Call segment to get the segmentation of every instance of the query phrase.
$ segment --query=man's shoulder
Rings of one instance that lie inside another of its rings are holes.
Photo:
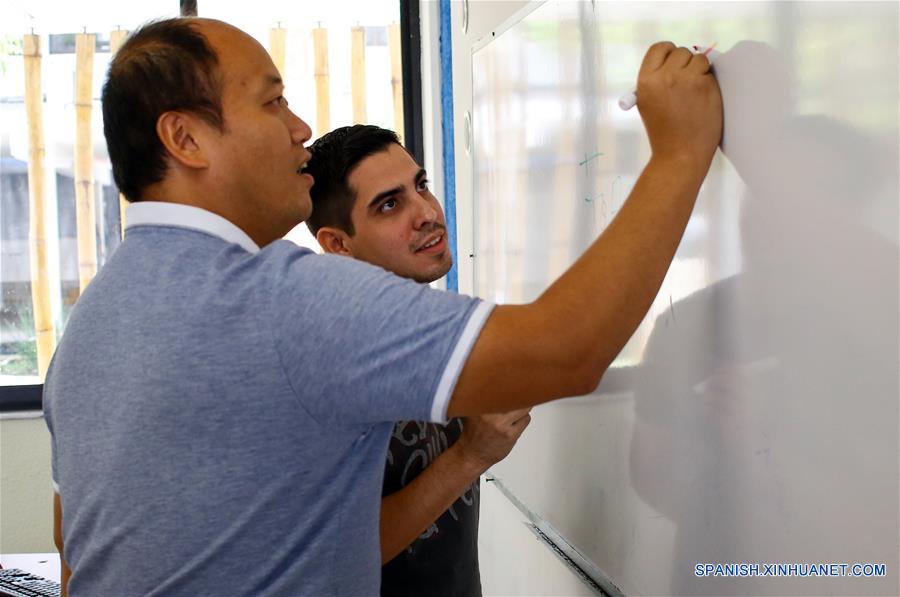
[[[345,275],[382,275],[388,273],[383,269],[359,260],[337,255],[316,253],[310,249],[286,240],[277,240],[264,247],[258,255],[262,264],[271,266],[286,265],[293,267],[299,267],[305,270],[340,276]]]

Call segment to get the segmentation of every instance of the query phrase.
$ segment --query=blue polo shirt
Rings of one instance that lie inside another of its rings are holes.
[[[469,297],[434,290],[349,258],[316,254],[284,240],[259,249],[241,230],[220,216],[192,207],[163,203],[137,203],[128,208],[126,238],[74,307],[43,387],[45,415],[52,436],[52,475],[62,501],[65,556],[71,568],[70,595],[377,595],[380,581],[379,518],[382,478],[389,436],[396,420],[442,421],[460,370],[492,306]]]

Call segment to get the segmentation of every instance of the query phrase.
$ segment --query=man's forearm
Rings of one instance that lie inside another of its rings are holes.
[[[463,450],[456,444],[436,458],[423,472],[404,488],[382,499],[380,528],[382,564],[386,563],[398,555],[449,508],[469,487],[485,469],[464,457]]]

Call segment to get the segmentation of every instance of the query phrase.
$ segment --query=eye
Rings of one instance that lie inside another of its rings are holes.
[[[416,188],[417,192],[422,192],[428,190],[428,186],[430,182],[428,179],[422,179],[417,183]]]
[[[379,208],[379,212],[384,213],[394,210],[397,206],[397,199],[391,198],[385,201],[381,204]]]
[[[280,107],[287,107],[288,105],[288,100],[283,96],[278,96],[268,103],[273,104]]]

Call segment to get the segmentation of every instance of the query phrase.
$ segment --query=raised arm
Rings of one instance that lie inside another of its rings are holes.
[[[439,456],[417,477],[408,485],[396,492],[383,498],[381,510],[381,546],[382,564],[387,563],[399,554],[452,505],[484,471],[507,455],[530,422],[530,416],[526,409],[508,413],[475,417],[465,420],[462,434],[457,442]]]
[[[645,56],[638,79],[638,106],[650,141],[651,158],[615,219],[577,262],[530,305],[498,306],[488,319],[464,367],[448,408],[448,417],[505,411],[590,392],[640,323],[658,291],[680,241],[721,136],[723,101],[706,57],[666,42],[653,45]]]

